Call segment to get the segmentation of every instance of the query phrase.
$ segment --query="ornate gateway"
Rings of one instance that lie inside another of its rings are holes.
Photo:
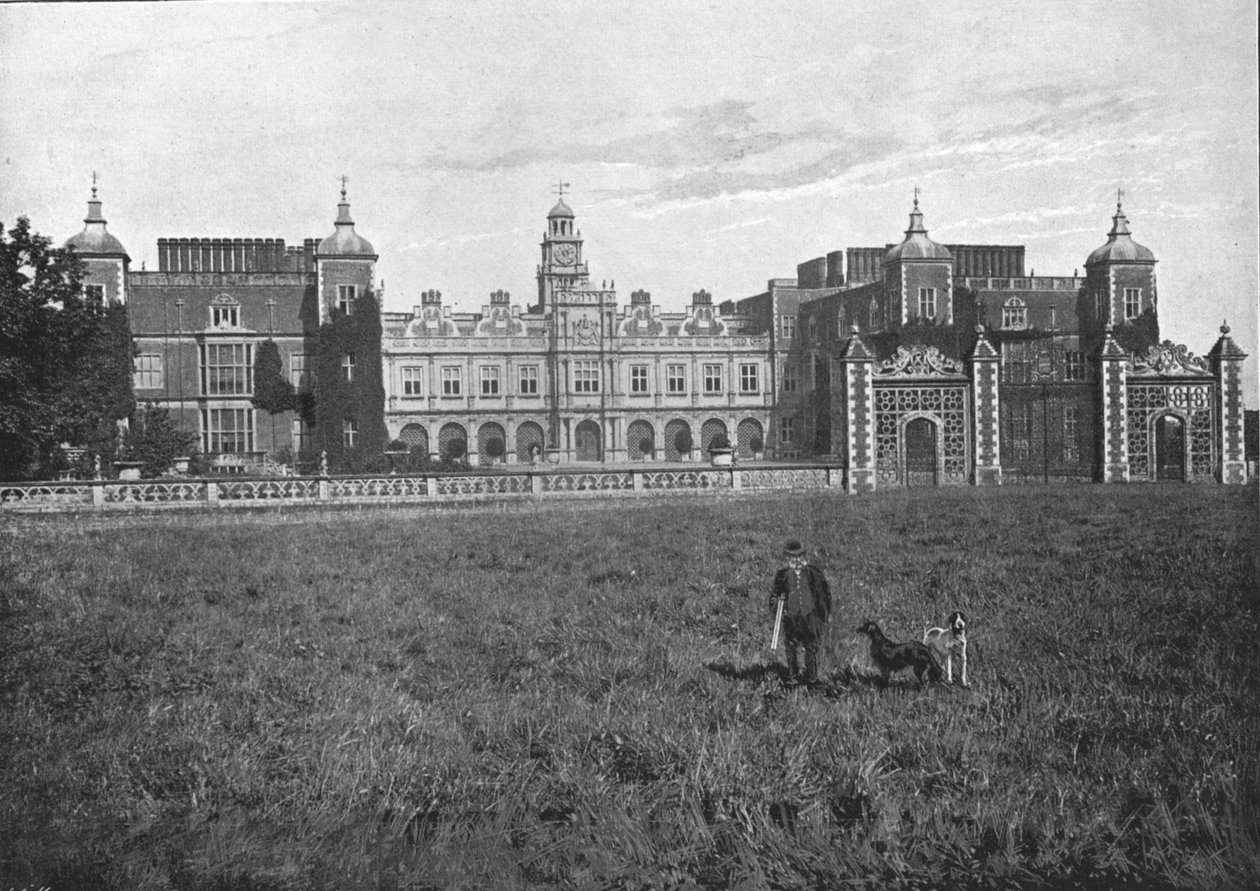
[[[881,386],[875,392],[876,461],[877,478],[880,484],[926,485],[939,484],[961,485],[968,483],[967,396],[964,386]]]

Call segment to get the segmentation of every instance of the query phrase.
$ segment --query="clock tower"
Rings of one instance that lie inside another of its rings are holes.
[[[568,291],[585,286],[589,272],[582,256],[582,240],[580,232],[575,228],[573,211],[562,199],[568,184],[560,181],[557,188],[559,200],[547,215],[547,227],[541,247],[541,264],[538,268],[539,310],[544,311],[554,307],[556,291]]]

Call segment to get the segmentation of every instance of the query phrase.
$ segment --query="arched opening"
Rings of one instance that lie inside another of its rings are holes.
[[[428,433],[422,425],[415,423],[409,423],[402,428],[399,438],[407,444],[409,451],[428,456]]]
[[[626,446],[628,458],[632,460],[641,460],[650,458],[655,453],[655,437],[654,430],[651,424],[644,420],[636,420],[628,426],[626,436]]]
[[[1186,478],[1185,450],[1186,446],[1185,425],[1179,417],[1166,413],[1156,420],[1154,429],[1156,478],[1162,480],[1184,482]]]
[[[439,446],[440,458],[448,460],[461,460],[467,456],[467,434],[462,425],[452,422],[444,425],[439,432]]]
[[[575,445],[575,461],[602,461],[602,439],[600,426],[593,420],[584,420],[576,426],[574,435]]]
[[[702,423],[701,434],[701,450],[704,454],[708,452],[715,438],[720,435],[727,438],[729,443],[729,438],[726,425],[722,420],[715,418],[710,418]]]
[[[937,426],[930,418],[920,417],[908,421],[905,426],[904,438],[905,446],[905,485],[910,486],[937,486]]]
[[[506,451],[506,435],[503,427],[497,423],[490,422],[481,425],[478,431],[478,451],[480,460],[482,464],[500,463],[505,461]]]
[[[691,452],[690,441],[690,428],[686,421],[679,419],[673,419],[666,425],[665,434],[665,461],[682,461],[682,452],[679,447],[680,441],[688,444],[687,452]],[[684,440],[679,439],[684,434],[684,430],[686,434]]]
[[[764,440],[764,431],[762,425],[755,419],[747,418],[739,422],[737,429],[737,446],[739,458],[752,458],[755,453],[763,452],[765,447]]]
[[[540,424],[530,421],[519,424],[516,434],[516,453],[518,460],[525,462],[529,461],[536,455],[541,456],[544,443],[544,434]]]

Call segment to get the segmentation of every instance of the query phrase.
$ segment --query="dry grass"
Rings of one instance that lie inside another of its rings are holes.
[[[620,888],[633,889],[849,887],[1239,887],[1260,877],[1260,658],[1257,654],[1256,492],[1209,487],[1081,488],[592,502],[431,511],[405,510],[137,520],[123,525],[40,518],[0,524],[3,647],[0,654],[0,888]],[[786,537],[805,540],[825,564],[839,606],[822,666],[829,682],[815,691],[784,689],[767,657],[769,581]],[[868,615],[899,640],[917,635],[957,606],[971,615],[971,688],[872,683],[855,626]]]

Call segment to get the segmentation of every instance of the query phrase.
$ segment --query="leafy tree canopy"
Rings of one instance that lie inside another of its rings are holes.
[[[190,456],[197,443],[197,435],[178,426],[167,410],[159,406],[145,405],[132,419],[124,440],[124,455],[129,460],[144,462],[140,474],[145,477],[154,477],[163,475],[179,456]]]
[[[255,356],[254,381],[254,395],[251,400],[255,407],[272,415],[298,408],[298,402],[295,389],[284,373],[278,346],[273,340],[268,339],[258,346]]]
[[[134,351],[123,306],[106,306],[84,295],[81,282],[85,266],[72,250],[51,247],[51,239],[32,232],[27,218],[20,218],[7,234],[0,227],[0,479],[37,477],[50,471],[58,444],[84,445],[109,458],[115,445],[117,421],[128,416],[133,409],[132,366]]]

